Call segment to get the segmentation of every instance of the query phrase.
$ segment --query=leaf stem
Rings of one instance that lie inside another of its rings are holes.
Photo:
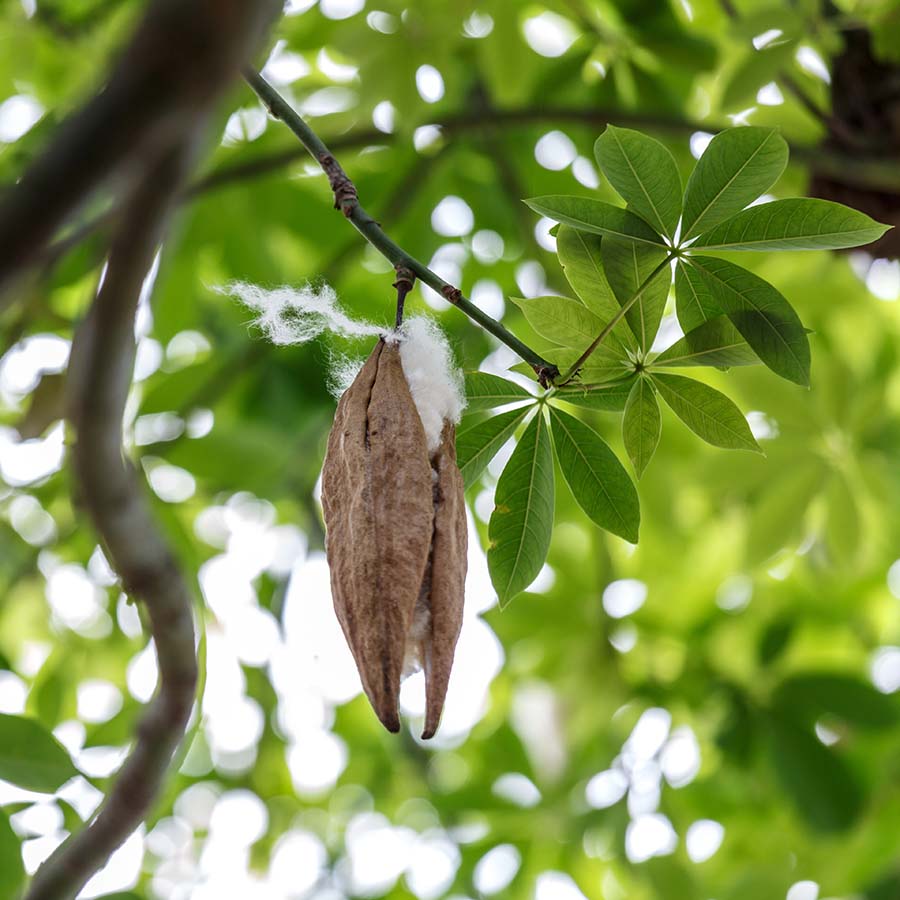
[[[415,279],[415,275],[408,269],[399,265],[395,267],[397,277],[393,285],[397,291],[397,302],[395,322],[395,330],[399,330],[402,324],[404,311],[405,300],[414,285]]]
[[[558,368],[543,358],[508,331],[504,326],[485,313],[464,296],[458,288],[450,284],[394,242],[360,204],[355,186],[326,145],[277,91],[256,70],[244,69],[244,78],[265,105],[273,117],[284,122],[319,164],[327,176],[335,197],[335,205],[371,245],[397,268],[404,268],[440,294],[449,302],[515,352],[533,368],[541,384],[546,387],[552,384],[559,375]]]
[[[627,300],[594,340],[565,373],[554,382],[556,386],[562,386],[570,382],[578,373],[587,360],[623,318],[635,303],[639,301],[653,279],[678,255],[673,250],[652,271],[636,290],[634,294]]]

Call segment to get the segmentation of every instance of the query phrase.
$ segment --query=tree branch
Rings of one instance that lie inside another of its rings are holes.
[[[460,289],[450,284],[390,239],[377,221],[370,216],[360,204],[355,186],[326,145],[270,84],[254,70],[245,70],[244,77],[266,106],[272,116],[284,122],[298,138],[325,172],[334,195],[335,205],[373,247],[396,267],[403,267],[433,289],[515,352],[533,368],[540,382],[547,387],[559,373],[557,367],[544,359],[512,334],[502,325],[465,298]]]
[[[159,665],[159,690],[137,729],[133,750],[94,820],[66,842],[37,870],[26,900],[62,900],[74,897],[142,820],[153,803],[183,734],[193,703],[197,674],[190,592],[173,555],[153,523],[135,469],[122,457],[122,419],[134,365],[134,319],[142,284],[162,238],[167,216],[185,179],[213,102],[247,57],[281,4],[275,0],[250,5],[236,0],[155,0],[102,91],[63,125],[47,149],[4,196],[0,211],[0,287],[7,286],[18,271],[39,256],[61,223],[102,183],[119,174],[124,205],[113,202],[116,227],[105,275],[90,312],[74,340],[69,368],[70,416],[77,432],[72,461],[79,493],[126,591],[145,602]]]
[[[73,343],[70,371],[70,417],[78,433],[72,454],[80,500],[87,509],[126,592],[146,603],[159,665],[159,691],[138,727],[134,748],[94,821],[67,841],[37,871],[26,900],[54,900],[73,897],[144,818],[159,789],[174,752],[182,738],[193,703],[197,673],[190,592],[173,555],[152,521],[135,468],[122,455],[122,419],[133,372],[135,353],[134,320],[143,281],[152,264],[176,188],[186,174],[192,140],[186,139],[152,168],[130,198],[112,246],[105,278],[88,315]]]
[[[60,226],[99,185],[122,173],[130,181],[135,175],[133,161],[155,153],[192,128],[198,110],[207,107],[246,59],[281,6],[274,0],[251,4],[236,0],[155,0],[101,90],[81,109],[60,126],[53,141],[16,184],[6,191],[0,210],[0,289],[8,286],[14,274],[35,259]]]

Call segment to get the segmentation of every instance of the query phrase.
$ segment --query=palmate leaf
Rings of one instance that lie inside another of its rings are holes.
[[[565,195],[549,195],[523,201],[534,211],[555,221],[592,233],[610,236],[655,246],[664,246],[664,240],[640,217],[629,211],[605,202],[589,198]]]
[[[666,250],[605,237],[602,246],[602,256],[607,278],[620,305],[625,305],[641,287],[643,283],[666,257]],[[659,328],[666,302],[671,279],[670,269],[667,265],[661,269],[644,288],[640,298],[626,313],[626,319],[641,349],[646,350],[651,346]]]
[[[715,301],[759,357],[770,369],[788,380],[805,386],[809,385],[810,350],[806,332],[793,308],[774,286],[745,269],[727,261],[713,257],[691,256],[690,262],[700,273]]]
[[[567,280],[577,295],[588,308],[606,322],[617,311],[618,305],[603,268],[601,253],[602,236],[579,230],[567,225],[558,225],[556,237],[557,254]]]
[[[676,311],[679,323],[684,332],[688,333],[710,320],[722,314],[709,286],[699,271],[680,260],[676,268],[675,281]]]
[[[688,240],[736,214],[770,187],[782,174],[788,160],[788,146],[775,130],[756,127],[739,127],[723,131],[712,140],[697,163],[685,189],[681,240]]]
[[[488,526],[489,546],[487,558],[490,577],[502,605],[528,586],[539,573],[546,559],[552,533],[554,506],[554,471],[549,432],[543,414],[539,412],[528,425],[498,481],[495,497],[495,507]]]
[[[633,368],[624,352],[604,343],[595,350],[581,368],[580,380],[584,383],[604,383],[621,379]],[[581,355],[584,348],[574,349],[565,349],[561,348],[544,352],[544,356],[564,371],[571,367]]]
[[[772,201],[746,209],[714,228],[700,235],[692,245],[692,249],[742,251],[842,249],[864,245],[880,238],[890,227],[877,222],[861,212],[830,201],[807,198],[797,198]]]
[[[553,343],[580,352],[591,343],[603,327],[604,321],[580,303],[569,298],[554,296],[527,298],[510,298],[514,304],[520,308],[529,324],[540,336]]]
[[[608,383],[590,384],[573,383],[560,388],[555,395],[558,399],[583,408],[605,411],[623,411],[635,379],[634,375],[629,377]]]
[[[552,406],[550,410],[554,444],[562,472],[577,502],[588,516],[601,527],[637,544],[640,520],[639,500],[634,484],[614,453],[596,432],[578,419]]]
[[[0,714],[0,778],[25,789],[47,793],[53,793],[78,773],[68,753],[52,734],[35,720],[24,717]]]
[[[660,395],[677,416],[696,434],[710,444],[727,449],[741,449],[761,452],[744,416],[733,402],[722,393],[701,382],[681,376],[654,372],[651,377]]]
[[[567,280],[572,288],[588,309],[594,313],[604,322],[608,322],[618,311],[619,305],[604,271],[601,250],[603,238],[599,235],[579,230],[567,225],[557,225],[557,254]],[[620,323],[607,338],[608,346],[636,348],[636,343],[626,323]]]
[[[650,380],[643,376],[635,380],[626,404],[623,419],[623,437],[626,450],[634,466],[639,479],[653,455],[659,442],[661,431],[661,416],[654,389]]]
[[[518,401],[533,400],[533,396],[524,388],[517,384],[501,377],[488,373],[478,371],[464,373],[467,412],[475,412],[493,408]]]
[[[659,233],[673,238],[681,214],[682,202],[682,185],[676,162],[667,148],[660,142],[639,132],[609,125],[595,143],[595,156],[603,173],[631,210],[639,215]]]
[[[530,410],[530,405],[520,409],[515,409],[481,420],[465,418],[456,432],[457,463],[461,471],[466,489],[475,483],[489,462],[511,436]]]
[[[619,380],[633,369],[622,349],[614,349],[614,343],[608,346],[604,343],[594,351],[580,370],[580,382],[591,384],[606,383]],[[584,348],[575,349],[558,347],[542,350],[542,355],[547,361],[557,365],[561,372],[567,371],[579,358]],[[529,363],[519,363],[511,366],[511,371],[534,378],[535,374]]]
[[[651,367],[671,367],[710,366],[721,368],[759,364],[760,360],[726,315],[720,315],[709,320],[686,334],[652,360]]]

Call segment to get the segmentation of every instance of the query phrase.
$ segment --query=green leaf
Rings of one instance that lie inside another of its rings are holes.
[[[742,251],[842,249],[865,245],[878,239],[891,227],[877,222],[859,211],[834,202],[818,199],[799,198],[778,200],[748,208],[712,229],[700,235],[690,249]]]
[[[557,255],[567,280],[572,288],[587,307],[604,321],[608,321],[618,310],[618,304],[604,272],[601,253],[601,236],[576,229],[566,225],[560,225],[557,237]]]
[[[481,411],[514,402],[535,399],[526,389],[515,383],[489,373],[476,371],[465,373],[466,411],[471,412]]]
[[[737,127],[720,132],[710,143],[696,165],[685,190],[681,240],[685,241],[713,227],[741,210],[765,191],[781,176],[788,159],[788,145],[775,130],[756,127]]]
[[[498,481],[495,497],[495,507],[489,523],[488,532],[490,544],[487,557],[491,580],[502,605],[529,586],[540,571],[546,559],[553,526],[554,502],[554,473],[550,438],[543,414],[539,412],[527,427]]]
[[[661,431],[661,417],[653,386],[647,377],[638,377],[633,385],[625,407],[623,422],[623,436],[625,447],[639,479],[653,455],[659,442]]]
[[[774,701],[784,712],[798,719],[814,723],[824,714],[830,714],[860,728],[889,729],[900,723],[900,704],[897,697],[883,694],[869,683],[853,675],[835,672],[808,672],[787,677],[775,690]]]
[[[776,79],[780,69],[791,64],[796,47],[796,41],[783,41],[766,46],[759,50],[751,48],[746,58],[733,72],[723,92],[720,104],[723,110],[731,110],[752,104],[760,88]]]
[[[761,452],[744,416],[735,404],[722,393],[701,382],[678,375],[652,373],[654,384],[662,397],[677,416],[697,435],[712,445],[728,449],[742,449]]]
[[[652,360],[651,366],[675,367],[710,366],[721,368],[758,364],[760,360],[746,342],[727,316],[720,315],[705,322],[685,335]]]
[[[0,809],[0,898],[14,898],[19,896],[25,880],[25,873],[21,853],[20,841],[13,830],[5,813]]]
[[[508,411],[485,419],[472,421],[469,417],[463,420],[456,434],[457,462],[466,488],[474,484],[492,458],[512,435],[531,407],[526,407]]]
[[[530,326],[542,337],[551,342],[581,352],[594,340],[605,324],[601,319],[579,302],[568,298],[556,296],[546,296],[526,299],[510,298],[522,311]]]
[[[66,750],[44,727],[35,720],[23,717],[0,714],[0,778],[26,789],[46,793],[55,792],[68,780],[78,774]]]
[[[718,305],[707,283],[699,271],[680,259],[676,268],[675,281],[676,311],[679,323],[684,333],[689,333],[706,322],[722,314],[722,310]]]
[[[588,516],[601,527],[634,543],[638,541],[640,514],[638,495],[632,481],[614,453],[596,432],[578,419],[554,407],[550,407],[554,444],[562,472],[577,502]]]
[[[534,211],[551,219],[584,231],[657,246],[664,245],[664,241],[643,219],[631,212],[608,203],[590,198],[564,195],[550,195],[523,201]]]
[[[715,300],[759,357],[770,369],[788,380],[805,386],[809,385],[810,349],[806,332],[793,308],[774,286],[750,272],[730,262],[713,257],[691,256],[691,262],[699,271]]]
[[[666,257],[665,250],[609,238],[605,238],[602,245],[603,261],[608,280],[620,305],[624,306],[634,296],[654,270]],[[660,324],[668,295],[671,278],[669,266],[664,266],[643,289],[640,299],[626,312],[626,319],[641,348],[647,350],[652,344]]]
[[[861,788],[844,760],[833,749],[823,745],[811,731],[796,724],[789,715],[770,715],[768,730],[773,763],[784,791],[793,801],[798,813],[813,827],[822,831],[840,831],[851,826],[861,811],[864,799]]]
[[[618,350],[613,350],[604,344],[595,350],[581,369],[578,383],[592,384],[605,384],[622,379],[633,367]],[[541,351],[544,358],[558,367],[561,372],[566,372],[581,355],[582,351],[564,348],[552,348]],[[534,369],[527,363],[522,362],[511,366],[509,370],[536,379]],[[574,387],[574,382],[568,387]]]
[[[603,342],[591,355],[581,368],[580,381],[587,384],[607,383],[620,380],[630,372],[633,372],[633,364],[628,360],[623,351]],[[581,357],[584,347],[576,349],[556,348],[543,351],[542,355],[549,361],[557,365],[562,373],[567,370]]]
[[[555,397],[568,403],[585,408],[604,411],[623,411],[635,379],[633,375],[627,378],[610,383],[590,384],[573,383],[558,389]]]
[[[659,233],[673,238],[681,213],[682,187],[677,165],[671,153],[662,143],[640,132],[610,125],[596,141],[594,149],[598,164],[611,184],[632,210],[639,215]]]

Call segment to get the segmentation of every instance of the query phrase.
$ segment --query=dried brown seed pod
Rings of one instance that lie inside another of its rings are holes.
[[[329,438],[323,470],[322,495],[334,607],[373,708],[388,731],[399,732],[398,702],[401,678],[421,665],[426,677],[426,719],[423,738],[433,737],[440,719],[462,618],[467,540],[462,478],[456,464],[454,427],[446,422],[438,449],[430,454],[423,425],[404,374],[398,342],[380,341],[348,390],[341,397]]]

